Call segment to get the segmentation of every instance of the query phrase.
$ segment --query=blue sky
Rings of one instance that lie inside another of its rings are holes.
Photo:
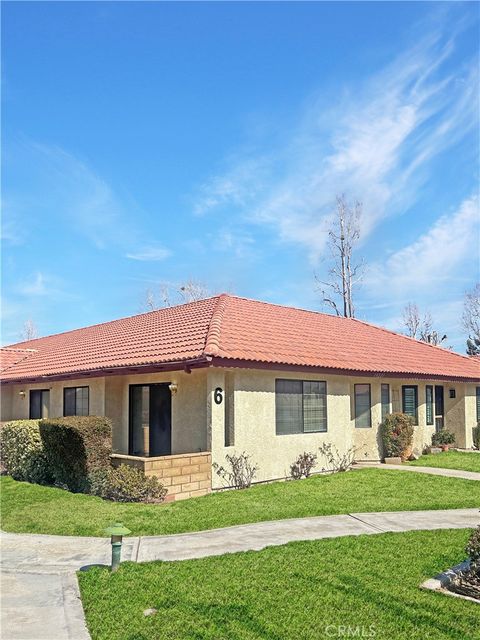
[[[3,343],[18,341],[24,321],[33,319],[42,335],[137,313],[146,289],[194,278],[216,292],[227,290],[249,297],[322,310],[313,272],[323,275],[328,265],[325,245],[329,219],[337,192],[363,201],[361,255],[369,266],[357,300],[357,317],[399,330],[403,306],[410,301],[431,312],[438,329],[449,336],[448,343],[463,352],[465,339],[459,327],[463,295],[479,278],[478,158],[479,154],[478,95],[479,5],[474,3],[302,3],[4,2],[2,43],[3,217]]]

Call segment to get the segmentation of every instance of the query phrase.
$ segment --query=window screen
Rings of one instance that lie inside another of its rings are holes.
[[[355,420],[355,427],[360,428],[367,428],[371,427],[371,401],[370,384],[355,384],[354,389]]]
[[[85,416],[89,415],[89,387],[73,387],[71,388],[64,388],[64,416],[71,416],[76,415],[81,416]]]
[[[303,428],[304,432],[326,431],[327,427],[326,402],[326,383],[314,381],[303,381]]]
[[[384,421],[386,416],[390,413],[390,388],[389,384],[381,384],[381,416],[382,422]]]
[[[276,435],[327,431],[326,382],[277,379],[276,384]]]
[[[414,419],[414,424],[417,425],[418,423],[418,386],[402,386],[402,409],[404,413],[410,416]]]
[[[426,425],[434,425],[434,417],[433,394],[433,386],[427,384],[426,389]]]

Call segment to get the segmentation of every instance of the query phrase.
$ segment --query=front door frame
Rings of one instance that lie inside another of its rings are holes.
[[[171,455],[172,418],[171,392],[169,388],[171,382],[160,382],[158,383],[138,383],[129,385],[129,392],[128,396],[129,400],[129,408],[128,413],[129,417],[128,428],[128,447],[129,455],[134,456],[133,449],[134,440],[133,433],[133,412],[132,391],[136,388],[149,387],[149,453],[144,455],[143,457],[155,457]],[[169,433],[169,450],[162,453],[152,455],[152,442],[153,438],[150,421],[151,419],[152,397],[150,390],[153,387],[163,387],[167,389],[170,395],[169,411],[170,415]]]

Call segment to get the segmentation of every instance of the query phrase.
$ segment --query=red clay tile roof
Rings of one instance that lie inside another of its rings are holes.
[[[167,369],[176,363],[231,364],[258,366],[315,368],[340,372],[355,372],[361,374],[384,374],[440,378],[447,380],[480,380],[480,363],[475,359],[432,346],[355,319],[349,319],[222,294],[211,298],[13,345],[8,350],[36,349],[29,356],[7,367],[2,374],[2,379],[8,381],[91,372],[132,367],[163,365]]]
[[[35,350],[31,349],[25,349],[4,347],[0,349],[0,372],[6,371],[7,369],[20,362],[35,352]]]

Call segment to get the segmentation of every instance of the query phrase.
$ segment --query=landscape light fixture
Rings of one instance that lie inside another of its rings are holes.
[[[121,554],[122,540],[123,536],[129,535],[132,532],[124,526],[123,523],[116,523],[109,527],[104,531],[111,536],[112,555],[111,568],[111,572],[116,572],[120,564],[121,558]]]

